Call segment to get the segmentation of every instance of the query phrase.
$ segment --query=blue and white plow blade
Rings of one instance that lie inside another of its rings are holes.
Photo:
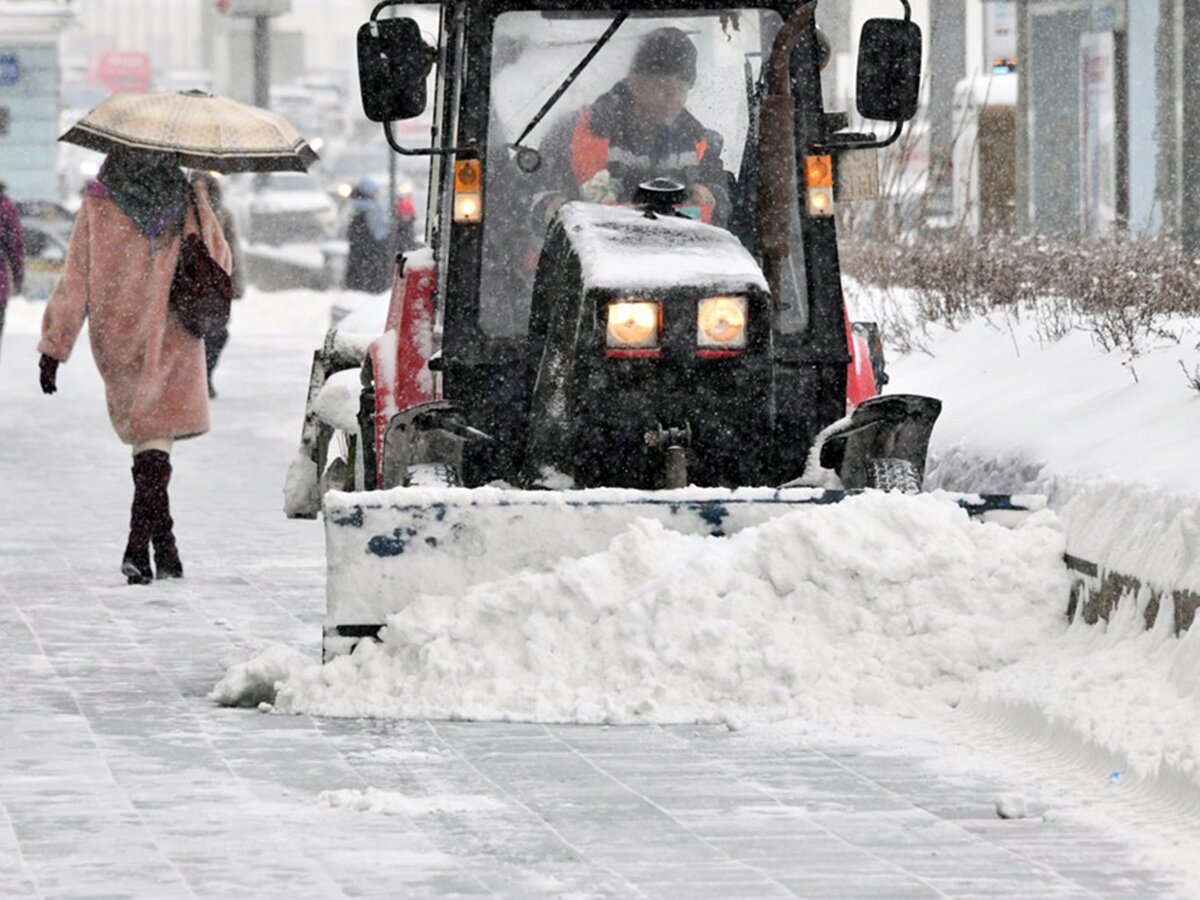
[[[417,595],[460,596],[471,587],[523,571],[548,572],[560,561],[602,551],[637,519],[650,519],[680,533],[718,537],[733,534],[805,506],[834,504],[857,492],[811,488],[693,488],[651,492],[629,489],[526,491],[496,488],[407,488],[357,493],[330,491],[324,497],[327,561],[327,611],[324,628],[324,658],[350,652],[361,639],[375,637],[390,616],[402,611]],[[1045,506],[1045,497],[939,493],[934,495],[961,506],[973,517],[1008,525]]]

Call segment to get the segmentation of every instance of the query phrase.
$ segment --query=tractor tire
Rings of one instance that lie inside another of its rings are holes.
[[[866,461],[867,487],[890,492],[920,493],[922,488],[922,474],[910,460],[898,458],[875,458]]]

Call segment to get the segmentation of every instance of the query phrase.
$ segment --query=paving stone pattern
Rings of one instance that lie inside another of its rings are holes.
[[[83,342],[53,399],[37,395],[33,336],[7,335],[0,363],[0,875],[0,897],[656,897],[717,898],[1160,897],[1179,891],[1170,876],[1147,867],[1115,834],[1071,818],[999,820],[992,799],[1014,785],[983,776],[938,777],[912,748],[855,744],[797,747],[715,727],[584,727],[403,721],[320,720],[217,708],[204,697],[228,661],[279,640],[316,655],[323,601],[323,542],[319,523],[285,521],[280,511],[282,475],[297,439],[311,340],[282,335],[238,339],[236,332],[220,374],[212,435],[177,447],[173,498],[187,577],[182,582],[127,588],[117,571],[130,496],[129,458],[107,426],[101,390]],[[414,798],[488,798],[494,808],[406,815],[350,811],[318,803],[321,790],[370,787]]]

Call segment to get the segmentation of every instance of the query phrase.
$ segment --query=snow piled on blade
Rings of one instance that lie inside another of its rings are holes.
[[[1009,665],[1036,644],[1062,632],[1062,598],[1067,595],[1062,530],[1054,513],[1036,512],[1015,530],[972,522],[961,509],[932,497],[869,493],[829,507],[807,508],[723,539],[680,534],[640,519],[602,552],[580,559],[565,559],[549,572],[520,574],[474,587],[458,597],[421,596],[389,620],[380,645],[365,640],[354,653],[324,665],[291,670],[279,684],[274,706],[278,711],[321,715],[596,723],[726,722],[732,726],[799,716],[840,717],[865,706],[905,713],[925,704],[954,703],[980,672]]]

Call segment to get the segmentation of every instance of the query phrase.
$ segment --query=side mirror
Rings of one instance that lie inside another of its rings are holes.
[[[883,121],[902,122],[914,118],[918,107],[921,63],[921,28],[909,20],[876,18],[865,22],[860,36],[857,81],[857,109],[864,118]]]
[[[423,113],[427,103],[427,79],[437,52],[424,43],[417,23],[412,18],[372,20],[360,27],[357,37],[359,80],[364,113],[370,121],[379,122],[413,118]]]

